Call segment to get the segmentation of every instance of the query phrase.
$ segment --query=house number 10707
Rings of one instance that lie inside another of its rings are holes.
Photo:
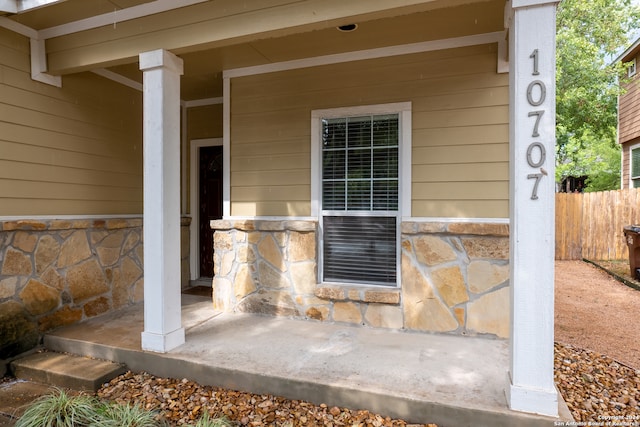
[[[537,193],[539,184],[543,176],[546,175],[546,171],[542,167],[546,159],[546,150],[544,146],[541,142],[533,142],[527,147],[526,157],[528,165],[533,168],[540,168],[540,173],[527,174],[527,179],[535,179],[531,197],[532,201],[538,199]],[[531,106],[536,107],[542,105],[546,97],[546,87],[543,81],[535,79],[528,84],[526,95],[527,101]],[[542,109],[528,112],[528,117],[535,117],[535,120],[531,136],[533,138],[539,137],[539,127],[540,121],[546,110]],[[538,58],[539,52],[536,48],[529,57],[533,60],[533,67],[532,76],[537,76],[540,74],[538,68]]]

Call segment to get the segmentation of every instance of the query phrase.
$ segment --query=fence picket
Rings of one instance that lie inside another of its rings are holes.
[[[623,230],[625,225],[640,224],[640,189],[626,189],[622,190],[592,193],[556,193],[556,242],[555,255],[557,260],[572,260],[585,258],[595,260],[612,260],[627,259],[628,253]]]

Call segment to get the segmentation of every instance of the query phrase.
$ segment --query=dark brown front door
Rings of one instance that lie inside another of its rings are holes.
[[[199,228],[200,250],[200,277],[213,277],[213,232],[210,227],[210,221],[216,219],[222,218],[223,164],[222,146],[212,146],[210,147],[201,147],[199,154],[200,161],[199,168]]]

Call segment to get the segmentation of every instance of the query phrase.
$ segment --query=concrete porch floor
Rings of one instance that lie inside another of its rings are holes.
[[[396,332],[343,325],[242,314],[221,314],[213,311],[210,298],[182,294],[182,315],[186,336],[185,344],[166,354],[142,351],[143,305],[138,305],[55,331],[45,336],[45,347],[51,350],[66,352],[123,363],[134,372],[145,371],[157,376],[189,379],[204,384],[262,394],[269,394],[356,409],[363,409],[416,423],[436,423],[441,427],[456,426],[551,426],[557,419],[515,412],[508,409],[505,394],[509,361],[508,342],[482,338]],[[572,420],[561,400],[562,420]]]

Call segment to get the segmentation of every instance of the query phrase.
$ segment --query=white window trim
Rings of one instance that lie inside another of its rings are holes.
[[[398,143],[399,155],[398,187],[399,195],[399,202],[397,214],[396,267],[396,286],[383,286],[364,283],[360,284],[350,283],[344,283],[344,286],[368,287],[373,286],[383,289],[392,289],[401,287],[401,225],[402,217],[411,217],[411,170],[412,126],[411,121],[412,117],[411,102],[395,103],[313,110],[311,114],[311,216],[318,219],[320,227],[318,234],[319,249],[318,254],[318,281],[321,285],[325,284],[321,280],[323,276],[322,237],[322,221],[321,200],[322,172],[321,119],[365,115],[398,114],[399,118],[400,139]],[[332,282],[326,284],[335,286],[343,284]],[[376,212],[383,215],[385,212]]]
[[[630,62],[631,65],[629,66],[628,71],[628,77],[632,77],[636,75],[637,71],[637,62],[636,58],[633,58]]]
[[[638,149],[640,149],[640,143],[639,143],[629,146],[628,150],[628,156],[629,160],[628,167],[628,172],[629,188],[633,188],[634,181],[632,173],[633,171],[633,158],[632,154],[633,150]]]

